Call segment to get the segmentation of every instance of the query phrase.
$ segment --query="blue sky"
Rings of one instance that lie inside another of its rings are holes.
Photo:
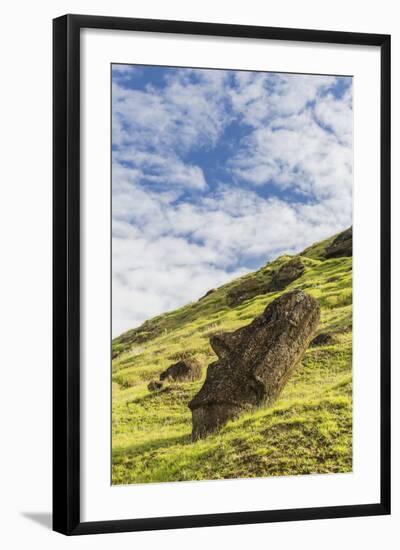
[[[344,77],[257,72],[122,65],[112,65],[112,130],[113,336],[138,325],[146,319],[197,299],[209,289],[257,268],[284,252],[292,253],[351,224],[352,214],[352,78]]]

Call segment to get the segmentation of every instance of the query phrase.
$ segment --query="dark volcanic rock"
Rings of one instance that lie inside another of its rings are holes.
[[[351,227],[341,233],[333,240],[331,244],[326,247],[326,258],[345,257],[352,256],[352,227]]]
[[[167,369],[160,374],[160,379],[161,381],[169,379],[175,381],[193,381],[201,378],[202,371],[200,363],[194,358],[190,359],[181,360],[167,368]]]
[[[162,389],[163,385],[163,383],[159,381],[155,380],[153,380],[147,386],[149,391],[158,391]]]
[[[227,294],[227,304],[231,307],[235,307],[247,300],[259,295],[282,290],[304,273],[305,268],[300,258],[296,257],[283,264],[279,270],[274,273],[269,270],[264,272],[264,276],[254,278],[246,279],[239,284],[234,286]],[[273,274],[271,280],[271,272]]]
[[[302,276],[304,272],[305,267],[300,258],[296,257],[281,266],[281,267],[276,273],[273,278],[268,288],[269,292],[282,290],[295,280]]]
[[[227,296],[227,303],[229,307],[236,307],[245,301],[262,294],[269,292],[268,287],[270,283],[269,275],[269,271],[266,271],[263,277],[260,277],[245,279],[228,291]]]
[[[210,340],[211,345],[218,357],[217,361],[209,365],[204,385],[189,404],[192,414],[193,429],[192,434],[193,441],[216,431],[228,421],[237,417],[243,412],[251,410],[264,404],[270,405],[276,400],[308,346],[318,324],[320,315],[319,304],[315,299],[301,291],[293,291],[281,296],[268,305],[264,312],[249,324],[233,332],[213,336]]]
[[[334,344],[335,342],[334,338],[329,334],[327,333],[320,333],[311,341],[310,346],[312,347],[316,347]]]
[[[210,295],[216,291],[217,290],[213,288],[213,289],[208,290],[204,295],[199,298],[199,301],[202,300]]]

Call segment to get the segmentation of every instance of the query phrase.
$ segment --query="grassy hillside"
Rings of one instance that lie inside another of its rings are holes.
[[[265,293],[266,288],[276,270],[292,257],[282,256],[259,270],[221,287],[198,301],[155,318],[115,339],[113,343],[112,388],[113,409],[112,414],[112,484],[251,477],[352,471],[352,257],[324,259],[324,249],[331,239],[305,249],[300,256],[306,268],[304,274],[281,292]],[[284,292],[298,287],[318,298],[321,308],[321,321],[318,332],[330,333],[333,340],[329,345],[310,347],[274,407],[260,409],[228,424],[217,434],[195,443],[191,443],[191,414],[187,404],[203,384],[207,365],[216,358],[209,344],[209,336],[219,331],[234,330],[246,324],[263,311],[268,303]],[[203,364],[203,377],[200,381],[185,383],[171,383],[158,392],[150,392],[146,385],[175,361],[193,355]]]

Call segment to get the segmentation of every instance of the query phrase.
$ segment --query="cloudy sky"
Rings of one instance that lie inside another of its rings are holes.
[[[144,320],[197,299],[208,290],[256,268],[284,252],[293,253],[350,225],[352,216],[352,79],[343,77],[122,65],[112,65],[112,156],[112,234],[113,336],[141,324]]]

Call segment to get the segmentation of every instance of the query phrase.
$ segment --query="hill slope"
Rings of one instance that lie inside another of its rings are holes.
[[[352,257],[326,258],[325,250],[333,241],[334,237],[306,249],[298,255],[305,267],[304,274],[281,292],[266,292],[275,272],[293,257],[282,256],[258,270],[220,287],[198,301],[145,322],[141,327],[128,331],[113,341],[112,484],[251,477],[352,471]],[[187,404],[203,384],[207,365],[216,358],[209,344],[209,336],[221,330],[230,331],[247,324],[264,310],[267,304],[281,294],[293,288],[300,288],[318,299],[321,307],[321,321],[318,332],[331,334],[330,341],[309,348],[298,368],[273,407],[260,409],[228,424],[217,434],[195,443],[191,442],[191,414]],[[201,381],[169,384],[159,392],[150,393],[146,386],[176,360],[195,356],[204,367]]]

